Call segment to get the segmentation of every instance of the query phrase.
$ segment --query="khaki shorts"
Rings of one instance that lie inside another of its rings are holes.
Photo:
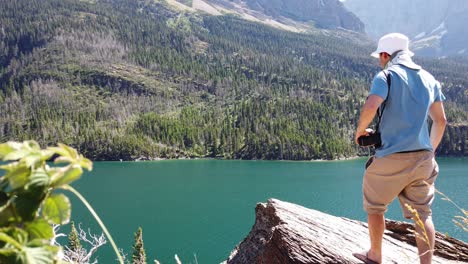
[[[366,171],[364,177],[363,184],[364,210],[370,214],[384,214],[387,210],[387,206],[398,196],[405,218],[410,218],[413,216],[404,205],[407,204],[416,209],[421,219],[425,219],[432,214],[431,207],[434,197],[435,190],[434,183],[437,177],[439,170],[436,162],[433,153],[429,151],[418,151],[420,152],[402,153],[396,153],[380,158],[376,158]]]

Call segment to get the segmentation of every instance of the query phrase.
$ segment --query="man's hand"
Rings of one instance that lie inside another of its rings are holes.
[[[355,143],[359,145],[358,138],[359,140],[359,137],[363,136],[367,136],[371,133],[375,131],[374,130],[369,128],[366,129],[362,131],[356,131],[355,139]]]
[[[358,144],[358,138],[361,136],[365,135],[369,135],[368,127],[371,122],[376,114],[376,112],[378,108],[384,100],[384,99],[379,96],[375,95],[370,95],[367,99],[361,111],[357,129],[356,131],[355,140],[356,144]]]

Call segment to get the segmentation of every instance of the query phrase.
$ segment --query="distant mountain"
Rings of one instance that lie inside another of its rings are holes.
[[[191,4],[193,8],[215,15],[231,13],[239,15],[245,19],[262,22],[277,27],[293,31],[307,31],[315,28],[324,29],[335,29],[339,28],[359,32],[364,32],[364,24],[352,13],[346,10],[341,2],[337,0],[330,0],[326,1],[322,0],[194,0],[190,2],[182,0],[178,1],[185,4]]]
[[[316,26],[320,28],[325,28],[329,29],[342,28],[360,32],[364,32],[364,24],[353,14],[345,9],[342,3],[337,0],[330,0],[326,1],[322,0],[247,0],[246,2],[248,6],[255,10],[262,11],[266,14],[270,14],[274,17],[281,17],[281,16],[304,22],[310,21],[314,21]],[[238,0],[239,3],[243,1]]]
[[[343,2],[346,8],[358,16],[365,24],[366,31],[372,38],[377,39],[384,34],[392,32],[400,32],[406,34],[414,41],[413,48],[418,55],[429,56],[443,56],[468,55],[468,15],[468,1],[464,0],[452,0],[448,1],[428,0],[384,0],[377,2],[373,0],[347,0]]]

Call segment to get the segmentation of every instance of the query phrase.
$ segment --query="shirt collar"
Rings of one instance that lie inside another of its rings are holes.
[[[411,69],[417,70],[421,70],[423,68],[413,62],[410,54],[406,51],[401,51],[397,53],[392,60],[387,63],[387,68],[389,68],[394,65],[402,65],[407,67]]]

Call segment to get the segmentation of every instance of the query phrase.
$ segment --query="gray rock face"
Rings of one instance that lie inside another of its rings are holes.
[[[262,11],[266,14],[274,16],[282,16],[296,20],[305,22],[309,21],[313,21],[317,27],[329,29],[342,28],[359,32],[364,32],[364,24],[352,13],[346,10],[341,2],[337,0],[246,0],[248,6],[255,10]]]
[[[203,0],[207,3],[216,5],[231,10],[235,10],[239,13],[245,13],[261,20],[268,18],[285,23],[289,25],[306,24],[312,24],[316,27],[322,29],[334,29],[341,28],[362,33],[364,32],[364,24],[353,13],[348,11],[339,0]]]
[[[292,263],[296,264],[325,263],[362,263],[352,256],[352,252],[361,252],[369,248],[369,241],[367,227],[365,223],[344,218],[336,217],[289,203],[271,199],[265,204],[258,204],[256,208],[256,222],[248,236],[234,249],[228,259],[222,263],[231,264],[251,264],[255,263],[282,264]],[[414,263],[418,262],[417,250],[415,246],[414,236],[411,230],[414,226],[400,222],[388,221],[383,243],[384,251],[384,263]],[[456,263],[468,261],[468,245],[460,241],[437,234],[436,251],[433,263]]]
[[[433,56],[468,55],[468,29],[466,26],[468,23],[468,1],[464,0],[451,0],[447,1],[431,0],[384,0],[380,1],[368,0],[347,0],[343,2],[347,9],[357,15],[362,22],[364,22],[366,30],[370,37],[377,39],[387,33],[400,32],[409,36],[414,43],[413,48],[418,55]]]

